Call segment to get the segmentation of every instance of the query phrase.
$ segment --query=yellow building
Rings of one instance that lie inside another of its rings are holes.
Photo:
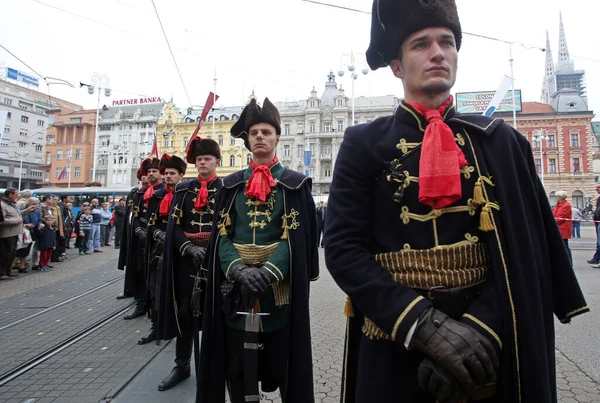
[[[230,107],[216,108],[210,112],[199,133],[201,138],[214,138],[220,146],[222,157],[221,163],[217,170],[218,176],[223,177],[246,167],[251,157],[250,153],[245,147],[242,140],[231,137],[230,130],[239,117],[243,108],[244,107]],[[183,113],[176,106],[171,99],[167,104],[158,120],[157,129],[157,139],[159,154],[167,153],[173,155],[177,155],[185,159],[185,150],[190,139],[197,126],[202,109],[189,108]],[[196,176],[197,172],[194,166],[190,164],[186,172],[185,178],[192,178]]]

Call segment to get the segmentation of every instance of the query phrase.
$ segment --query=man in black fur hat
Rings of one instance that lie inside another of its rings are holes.
[[[377,0],[373,3],[371,41],[366,57],[372,69],[389,66],[395,76],[403,82],[405,98],[393,115],[347,129],[337,159],[328,202],[329,208],[325,231],[326,264],[336,282],[348,296],[345,312],[348,317],[341,402],[447,402],[480,400],[490,402],[556,402],[553,312],[563,323],[588,310],[538,176],[527,139],[500,119],[478,116],[462,116],[455,111],[450,93],[456,78],[458,53],[461,43],[461,28],[454,0]]]
[[[146,255],[146,279],[147,289],[146,304],[151,321],[151,326],[148,332],[137,343],[141,345],[157,340],[156,321],[157,323],[159,304],[158,306],[160,283],[160,272],[162,265],[165,236],[171,203],[176,186],[183,178],[188,164],[176,155],[162,154],[159,165],[159,171],[164,180],[164,186],[158,186],[149,200],[147,209],[148,227],[145,247]]]
[[[200,273],[201,265],[205,255],[209,237],[213,226],[214,206],[217,194],[222,185],[222,180],[217,177],[216,169],[221,159],[220,148],[214,140],[195,137],[190,142],[186,151],[186,161],[196,166],[199,177],[179,184],[174,194],[166,231],[164,261],[161,275],[158,330],[159,339],[166,340],[176,337],[176,351],[175,366],[171,372],[158,386],[159,391],[168,390],[190,376],[190,364],[194,339],[198,340],[199,319],[201,298],[200,293],[194,294],[194,287],[199,286],[200,277],[206,280],[206,276]],[[197,298],[192,303],[192,294]]]
[[[281,132],[279,112],[269,100],[265,99],[261,109],[253,98],[231,130],[232,136],[243,139],[252,156],[249,167],[226,177],[215,207],[216,226],[211,235],[205,267],[209,270],[203,320],[201,360],[198,378],[197,403],[224,403],[226,382],[232,403],[259,401],[258,381],[265,392],[271,392],[279,388],[284,403],[314,403],[309,307],[309,282],[318,278],[317,232],[315,206],[311,193],[311,179],[282,166],[274,154]]]
[[[140,187],[136,192],[133,199],[131,228],[128,235],[130,248],[127,253],[126,288],[132,291],[136,300],[136,306],[134,310],[123,318],[127,320],[136,318],[144,315],[148,312],[147,299],[147,291],[146,272],[147,260],[145,255],[146,251],[146,244],[148,221],[148,202],[155,190],[165,187],[161,182],[161,177],[159,169],[160,160],[157,158],[146,158],[141,165],[142,175],[147,177],[148,182],[147,186]],[[127,288],[127,282],[128,276],[131,280],[131,286]],[[130,271],[130,267],[135,269]]]

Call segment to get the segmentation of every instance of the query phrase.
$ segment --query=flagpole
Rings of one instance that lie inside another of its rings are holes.
[[[214,112],[214,108],[216,101],[216,88],[217,82],[216,69],[215,67],[214,78],[213,98],[213,106],[212,108]],[[215,115],[213,111],[213,119],[212,124],[213,122],[212,129],[212,133],[213,141],[215,138]]]
[[[72,162],[73,146],[71,143],[70,156],[69,164],[68,179],[68,188],[72,187],[71,186],[71,180]]]

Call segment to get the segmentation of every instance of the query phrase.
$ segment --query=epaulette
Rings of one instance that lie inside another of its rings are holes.
[[[451,122],[456,122],[468,128],[477,130],[487,135],[491,135],[504,121],[503,119],[499,118],[492,118],[487,116],[481,115],[466,115],[458,114],[447,121]]]
[[[243,175],[245,170],[240,170],[242,171],[235,172],[223,178],[223,186],[224,188],[231,189],[236,187],[244,183]]]
[[[167,191],[166,188],[162,188],[162,189],[155,190],[153,193],[153,197],[160,199],[164,198],[165,195]]]
[[[306,183],[311,184],[312,180],[308,177],[302,174],[290,169],[286,168],[283,173],[280,179],[279,178],[279,183],[285,187],[291,190],[295,190],[300,188]]]
[[[196,186],[197,180],[198,179],[193,179],[177,184],[175,193],[183,192],[191,190]]]

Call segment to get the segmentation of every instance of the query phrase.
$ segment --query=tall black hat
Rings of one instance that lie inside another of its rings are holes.
[[[454,33],[457,49],[461,49],[462,33],[455,0],[374,0],[372,10],[371,41],[366,53],[367,61],[372,70],[387,66],[398,56],[401,45],[409,36],[423,29],[431,27],[447,27]]]
[[[141,181],[142,177],[147,175],[150,168],[156,168],[159,166],[150,166],[154,163],[152,158],[147,158],[142,161],[142,162],[137,172],[137,179]],[[158,161],[155,157],[154,160]]]
[[[270,102],[268,98],[265,98],[263,102],[262,108],[258,105],[255,98],[252,98],[249,104],[243,110],[238,121],[233,126],[230,131],[231,135],[236,138],[240,138],[244,139],[246,148],[250,149],[248,138],[248,132],[251,126],[258,123],[267,123],[276,128],[277,135],[281,135],[281,121],[278,109]]]
[[[187,164],[184,160],[179,157],[175,155],[172,156],[166,153],[164,153],[160,160],[159,170],[161,174],[164,174],[167,168],[172,168],[177,170],[181,174],[185,174],[187,168]]]
[[[218,159],[221,159],[221,155],[220,148],[217,142],[212,139],[206,138],[200,138],[199,136],[195,136],[189,143],[186,150],[186,159],[188,163],[192,164],[196,164],[196,157],[199,155],[210,155],[214,156]]]

